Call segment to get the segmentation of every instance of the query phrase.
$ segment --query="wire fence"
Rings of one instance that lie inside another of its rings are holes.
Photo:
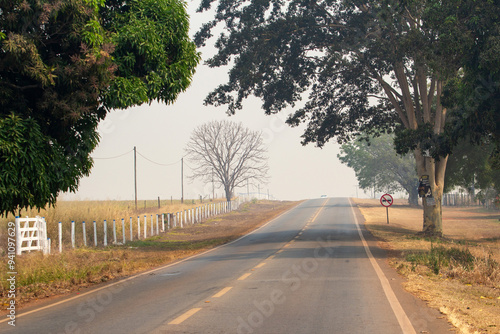
[[[477,206],[482,206],[489,209],[498,209],[496,202],[499,199],[492,198],[486,199],[482,199],[476,196],[470,194],[462,193],[449,193],[443,195],[442,206],[460,206],[464,207]]]

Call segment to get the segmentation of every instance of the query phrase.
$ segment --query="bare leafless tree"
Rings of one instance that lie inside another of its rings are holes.
[[[224,188],[226,198],[229,202],[233,195],[234,189],[253,181],[264,182],[267,178],[268,167],[267,162],[267,151],[263,143],[261,133],[244,128],[242,124],[229,121],[212,121],[195,128],[185,149],[188,160],[194,165],[191,178],[200,179],[205,182],[212,182],[213,176],[217,183]]]

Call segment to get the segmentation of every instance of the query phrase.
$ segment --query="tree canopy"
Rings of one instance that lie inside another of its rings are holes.
[[[361,189],[374,189],[377,191],[389,193],[399,191],[406,191],[408,194],[408,202],[412,205],[418,205],[418,195],[416,190],[418,186],[418,177],[416,171],[414,157],[410,154],[403,156],[398,155],[394,149],[393,136],[389,135],[382,135],[378,137],[370,138],[369,142],[362,139],[358,139],[346,144],[341,145],[341,152],[338,156],[341,162],[354,169],[358,183]]]
[[[480,21],[491,12],[498,13],[498,1],[452,0],[448,1],[428,0],[370,0],[358,1],[296,0],[284,2],[275,0],[249,0],[236,2],[219,1],[214,19],[203,26],[195,37],[195,42],[202,46],[212,35],[212,30],[220,24],[226,26],[215,43],[218,53],[207,62],[211,66],[222,66],[230,64],[229,81],[216,88],[206,99],[206,104],[227,105],[228,114],[242,108],[242,101],[250,95],[261,97],[265,113],[274,113],[289,107],[295,108],[297,102],[307,98],[302,107],[295,109],[288,121],[290,125],[308,124],[303,136],[303,144],[314,143],[320,147],[334,137],[340,144],[360,135],[377,135],[384,132],[396,132],[396,147],[400,153],[414,152],[418,175],[428,175],[434,198],[424,199],[424,231],[429,234],[441,235],[442,231],[441,202],[447,158],[453,147],[453,137],[449,132],[452,118],[443,104],[443,92],[448,82],[457,78],[470,56],[478,47],[473,22]],[[200,6],[200,11],[209,9],[216,0],[203,0]]]
[[[228,121],[211,121],[200,126],[193,130],[189,141],[185,149],[188,158],[194,165],[191,177],[200,179],[207,183],[214,181],[224,189],[227,201],[231,201],[234,194],[234,189],[255,181],[262,182],[266,180],[268,171],[267,158],[267,151],[264,146],[261,133],[246,128],[241,124]]]
[[[76,191],[80,177],[89,174],[93,163],[90,154],[98,143],[97,125],[111,108],[124,108],[156,100],[167,103],[173,102],[179,93],[187,88],[200,58],[188,36],[188,18],[183,2],[176,0],[149,1],[59,0],[0,0],[0,125],[0,214],[27,207],[44,207],[54,203],[60,191]]]

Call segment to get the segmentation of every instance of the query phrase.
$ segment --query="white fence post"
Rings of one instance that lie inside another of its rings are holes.
[[[71,224],[71,240],[72,248],[75,248],[75,221],[72,221]]]
[[[82,222],[82,226],[83,236],[84,246],[87,247],[87,243],[86,230],[86,226],[85,221]]]
[[[130,241],[133,241],[133,226],[132,217],[130,217]]]
[[[165,230],[165,222],[164,218],[165,214],[163,212],[161,215],[162,221],[161,225],[162,229],[162,232],[166,231]]]
[[[94,231],[94,244],[96,248],[98,243],[97,240],[97,229],[96,222],[94,219],[93,223]]]
[[[137,219],[137,226],[138,240],[140,240],[140,233],[141,235],[140,230],[141,230],[140,223],[140,216],[138,216]]]
[[[107,246],[107,222],[108,221],[104,220],[104,246]]]
[[[58,237],[59,243],[59,252],[62,253],[62,222],[59,222],[58,225],[58,233],[59,235],[58,234],[59,239]]]
[[[144,239],[148,238],[147,237],[147,215],[144,215]]]
[[[113,244],[116,244],[117,242],[116,224],[115,219],[113,219]]]

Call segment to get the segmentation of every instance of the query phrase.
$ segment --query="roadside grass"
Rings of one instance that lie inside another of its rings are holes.
[[[468,208],[443,207],[443,220],[444,238],[425,238],[418,234],[422,226],[422,208],[411,207],[398,200],[389,208],[390,224],[387,224],[385,211],[377,200],[355,199],[365,219],[365,225],[370,232],[379,239],[381,246],[388,250],[390,264],[402,275],[407,278],[405,288],[427,302],[430,306],[440,310],[461,333],[500,333],[500,236],[498,225],[499,212],[472,207]]]
[[[60,253],[54,250],[51,255],[43,255],[38,251],[15,257],[17,275],[16,280],[16,302],[18,306],[22,307],[28,303],[54,296],[75,292],[82,288],[109,281],[117,278],[129,276],[147,270],[179,260],[226,243],[245,234],[297,204],[293,202],[278,202],[261,201],[244,206],[244,211],[235,211],[219,216],[215,219],[183,228],[172,229],[165,233],[142,240],[135,240],[122,245],[114,245],[106,247],[89,248],[81,247],[74,249],[69,248]],[[0,257],[0,313],[3,313],[8,305],[8,283],[7,278],[8,258],[4,252]]]

